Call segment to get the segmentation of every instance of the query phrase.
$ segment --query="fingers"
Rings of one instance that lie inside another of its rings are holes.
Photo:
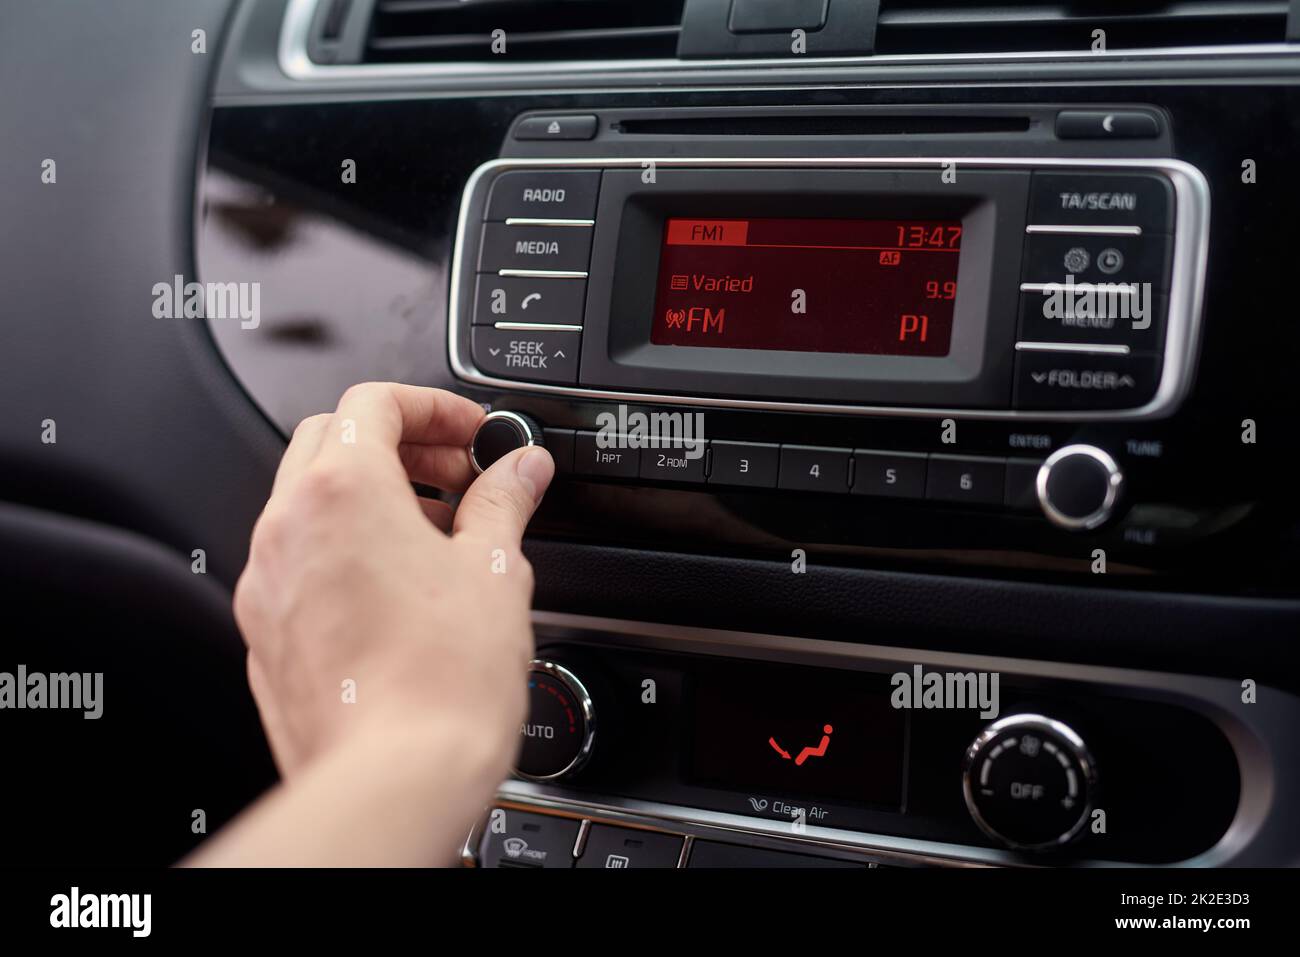
[[[528,447],[513,452],[497,461],[471,484],[456,510],[454,529],[457,534],[464,533],[493,543],[498,547],[519,546],[526,526],[554,474],[554,463],[549,453],[539,447]]]
[[[277,470],[272,489],[272,494],[283,487],[294,478],[298,476],[314,458],[320,449],[332,416],[327,413],[310,416],[302,420],[295,429]]]
[[[420,497],[418,502],[426,517],[433,525],[448,535],[452,533],[454,517],[454,509],[446,502],[439,500]]]
[[[437,445],[421,445],[404,442],[399,448],[400,458],[410,480],[451,492],[464,492],[475,477],[467,448],[463,446]]]
[[[329,457],[345,454],[350,446],[388,450],[395,457],[400,443],[464,447],[468,445],[478,424],[485,414],[481,406],[467,399],[442,390],[391,383],[365,383],[349,388],[344,394],[334,415],[336,425],[340,431],[337,442],[325,442],[321,455]]]

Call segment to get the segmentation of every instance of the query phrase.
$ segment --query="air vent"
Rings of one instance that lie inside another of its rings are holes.
[[[376,0],[363,60],[372,63],[413,62],[482,62],[500,58],[504,61],[563,61],[673,58],[676,54],[683,0]]]
[[[1289,0],[1062,0],[1054,3],[1016,2],[983,2],[975,0],[882,0],[876,35],[876,55],[1095,50],[1094,30],[1104,31],[1105,50],[1283,42]]]

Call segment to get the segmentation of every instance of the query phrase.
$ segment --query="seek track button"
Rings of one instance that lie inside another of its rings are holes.
[[[472,328],[472,356],[479,369],[487,374],[515,380],[549,383],[574,384],[577,379],[580,333],[575,331],[555,331],[503,330],[481,325]]]

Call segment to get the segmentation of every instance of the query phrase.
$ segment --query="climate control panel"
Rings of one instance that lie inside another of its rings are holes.
[[[792,639],[718,633],[639,626],[623,634],[543,625],[528,675],[530,714],[521,726],[516,778],[502,787],[494,821],[470,839],[471,859],[486,866],[711,866],[823,866],[969,862],[995,864],[1168,863],[1215,853],[1244,806],[1238,756],[1227,734],[1204,710],[1213,696],[1230,701],[1231,683],[1056,665],[1038,674],[1033,663],[965,656],[949,661],[932,654],[852,644],[833,649]],[[1162,698],[1129,696],[1125,689],[1141,681],[1156,682],[1168,692]],[[1169,801],[1170,794],[1193,794],[1196,802]]]

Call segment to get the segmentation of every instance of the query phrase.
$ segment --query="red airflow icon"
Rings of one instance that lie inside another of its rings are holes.
[[[825,755],[830,741],[830,737],[833,732],[833,727],[829,724],[825,724],[823,730],[824,734],[819,744],[815,747],[805,747],[794,760],[795,766],[801,766],[810,757],[820,757]],[[781,747],[774,737],[769,737],[769,745],[785,760],[791,760],[791,754]]]

